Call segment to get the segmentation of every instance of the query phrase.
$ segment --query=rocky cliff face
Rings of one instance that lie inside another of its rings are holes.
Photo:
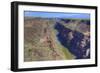
[[[74,53],[73,52],[74,49],[72,48],[71,50],[70,47],[69,48],[68,44],[72,46],[76,44],[74,43],[69,44],[68,42],[70,42],[68,38],[69,36],[70,40],[75,39],[75,40],[81,37],[81,35],[83,36],[85,35],[90,36],[90,23],[89,25],[88,20],[78,20],[66,19],[50,18],[43,18],[29,17],[25,17],[24,20],[24,59],[25,63],[27,60],[27,62],[32,61],[39,61],[56,60],[60,60],[75,59],[77,56],[78,55],[76,55],[78,51]],[[68,31],[73,31],[72,33]],[[79,55],[81,53],[77,54]],[[74,31],[74,36],[73,34]]]

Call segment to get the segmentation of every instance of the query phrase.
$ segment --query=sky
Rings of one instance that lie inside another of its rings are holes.
[[[69,13],[65,12],[67,13],[61,12],[45,12],[31,11],[24,11],[24,16],[33,17],[37,17],[50,18],[66,18],[79,19],[90,19],[90,14],[86,13]]]

